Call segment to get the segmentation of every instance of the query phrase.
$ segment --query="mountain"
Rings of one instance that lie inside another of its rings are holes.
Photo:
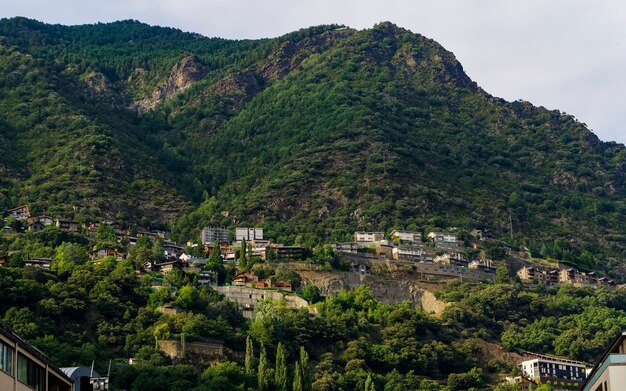
[[[361,31],[335,25],[308,28],[273,39],[232,41],[151,26],[134,21],[78,26],[49,25],[22,18],[0,20],[0,138],[1,206],[7,208],[27,201],[33,209],[79,219],[104,217],[156,226],[170,226],[178,239],[193,238],[202,225],[262,225],[275,240],[305,244],[348,239],[353,230],[492,228],[513,246],[528,246],[534,253],[571,262],[584,269],[606,267],[618,273],[626,252],[625,149],[621,144],[603,142],[572,116],[521,101],[509,102],[490,95],[466,75],[456,57],[434,41],[386,22]]]

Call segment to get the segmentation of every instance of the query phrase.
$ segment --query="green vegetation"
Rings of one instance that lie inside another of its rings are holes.
[[[156,227],[172,224],[176,240],[195,238],[197,230],[208,223],[227,227],[262,222],[268,235],[279,242],[307,245],[347,239],[354,230],[406,228],[422,230],[455,226],[465,229],[491,227],[517,247],[526,246],[535,254],[571,262],[582,269],[605,268],[616,271],[625,255],[624,220],[624,146],[601,142],[573,117],[519,101],[510,103],[488,95],[466,76],[454,56],[433,41],[385,22],[362,32],[330,25],[311,28],[273,39],[246,41],[211,39],[173,29],[153,27],[134,21],[69,27],[45,24],[22,18],[0,20],[0,118],[0,207],[7,208],[27,201],[35,212],[46,212],[80,221],[107,216],[126,225],[139,223]]]

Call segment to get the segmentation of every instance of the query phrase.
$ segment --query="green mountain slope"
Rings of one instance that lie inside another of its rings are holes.
[[[85,216],[107,214],[131,221],[142,218],[164,224],[181,215],[173,233],[180,239],[195,237],[198,228],[208,223],[224,225],[259,224],[275,239],[301,243],[346,239],[355,229],[410,229],[491,227],[514,244],[591,269],[598,264],[616,268],[624,254],[626,239],[624,193],[624,145],[602,142],[574,117],[519,101],[510,103],[487,94],[465,74],[455,56],[433,41],[385,22],[363,32],[336,26],[322,26],[298,31],[275,39],[244,41],[213,39],[131,21],[74,27],[52,26],[17,18],[1,20],[3,78],[0,99],[2,117],[0,146],[17,152],[15,158],[0,161],[11,180],[0,200],[5,207],[22,200],[37,204],[47,202],[50,210],[71,213],[70,206],[86,205]]]

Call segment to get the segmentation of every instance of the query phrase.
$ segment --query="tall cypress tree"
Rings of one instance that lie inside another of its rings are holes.
[[[309,368],[309,356],[303,346],[301,346],[300,351],[300,360],[299,360],[301,375],[302,391],[312,391],[312,380]]]
[[[277,348],[276,358],[275,371],[275,389],[279,391],[287,391],[287,368],[285,355],[285,351],[282,343],[280,341]]]
[[[268,390],[268,368],[269,366],[267,361],[265,345],[261,345],[257,377],[258,383],[258,390],[263,391]]]
[[[246,251],[247,249],[246,242],[245,238],[242,238],[239,261],[239,267],[243,270],[247,269],[246,256]]]
[[[301,371],[299,362],[296,362],[295,367],[294,374],[293,391],[303,391],[302,379],[301,375]]]
[[[246,344],[245,367],[245,372],[246,376],[252,378],[253,374],[254,356],[254,349],[251,337],[249,335],[246,340]]]
[[[368,376],[365,383],[364,390],[365,391],[375,391],[375,387],[370,373]]]

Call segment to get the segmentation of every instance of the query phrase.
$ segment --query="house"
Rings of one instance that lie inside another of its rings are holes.
[[[480,270],[491,273],[495,273],[496,267],[493,261],[488,259],[478,259],[480,260],[475,260],[470,262],[468,266],[469,269]]]
[[[115,249],[109,248],[103,248],[98,250],[89,252],[88,254],[90,258],[94,264],[100,264],[105,258],[109,257],[113,257],[117,261],[121,261],[127,258],[125,254]]]
[[[357,273],[358,274],[362,276],[370,275],[371,273],[371,267],[368,265],[361,263],[351,263],[350,268],[351,272]]]
[[[626,354],[626,332],[622,331],[607,348],[598,362],[590,372],[585,381],[580,389],[582,391],[601,391],[626,390]]]
[[[48,215],[42,214],[40,215],[34,216],[27,218],[28,227],[28,231],[32,231],[36,232],[41,231],[47,226],[52,225],[54,221],[52,217]]]
[[[392,251],[392,258],[395,260],[402,261],[425,262],[433,262],[435,257],[433,249],[415,246],[399,245],[401,246],[394,247]]]
[[[522,371],[522,375],[537,383],[546,383],[557,384],[569,387],[578,387],[586,381],[588,365],[583,362],[557,357],[532,353],[531,357],[517,365]]]
[[[560,270],[545,270],[537,267],[529,266],[531,267],[525,266],[516,272],[522,282],[529,284],[538,283],[549,285],[554,285],[560,283]]]
[[[218,281],[217,277],[217,273],[214,271],[204,270],[200,270],[198,274],[198,284],[202,286],[203,285],[216,285]]]
[[[108,390],[109,382],[109,376],[101,377],[91,366],[83,366],[81,367],[73,367],[59,368],[64,373],[73,381],[74,385],[72,391],[87,391]]]
[[[293,289],[292,285],[290,282],[278,281],[271,278],[269,278],[265,280],[265,285],[269,288],[280,289],[278,290],[292,291]]]
[[[337,242],[332,245],[333,250],[336,252],[353,253],[357,253],[358,251],[358,247],[357,243],[353,242]]]
[[[238,285],[245,286],[251,284],[260,282],[259,281],[259,277],[256,275],[250,272],[243,272],[245,273],[240,273],[236,275],[233,279],[233,285]]]
[[[563,269],[559,271],[559,282],[562,284],[589,284],[589,277],[586,273],[580,272],[574,268],[569,268],[567,269]]]
[[[240,242],[245,239],[248,242],[255,240],[263,240],[263,228],[249,228],[237,227],[235,230],[235,238],[236,242]]]
[[[517,376],[513,377],[506,377],[505,380],[506,383],[513,384],[517,385],[519,391],[529,391],[535,389],[538,385],[537,383],[532,380],[529,379],[524,376]]]
[[[469,232],[471,236],[481,241],[491,240],[495,240],[496,238],[495,232],[491,229],[485,229],[483,230],[474,228]]]
[[[171,260],[178,259],[183,253],[184,255],[184,248],[171,241],[164,241],[162,246],[164,253],[165,258],[169,260]]]
[[[204,228],[201,232],[200,239],[203,246],[209,245],[213,245],[216,241],[223,242],[228,242],[229,238],[228,231],[225,229],[217,227],[209,227]]]
[[[402,242],[418,243],[422,243],[422,233],[413,231],[405,231],[393,230],[390,235],[393,240],[398,240]]]
[[[81,224],[77,222],[73,221],[63,220],[57,219],[55,222],[56,227],[60,229],[61,230],[69,232],[80,232],[81,230]]]
[[[437,248],[444,249],[457,249],[461,246],[462,242],[460,242],[455,234],[446,232],[430,232],[427,236],[435,245]]]
[[[29,209],[27,205],[22,205],[15,208],[9,210],[5,212],[6,217],[11,217],[17,220],[23,221],[27,221],[30,216],[31,216],[30,213]]]
[[[5,391],[43,390],[54,391],[73,391],[73,381],[46,356],[41,351],[30,344],[24,339],[16,334],[7,324],[0,320],[0,390]]]
[[[46,270],[50,270],[52,262],[52,259],[48,258],[32,258],[34,259],[25,260],[23,266],[26,267],[36,267],[41,268]]]
[[[156,263],[151,265],[152,270],[159,272],[164,275],[176,269],[181,270],[182,268],[181,262],[179,260],[175,260],[173,261],[168,261],[160,263]]]
[[[441,255],[435,257],[433,261],[435,263],[451,265],[456,265],[467,266],[468,261],[463,253],[457,252],[451,251],[453,252],[448,252]]]
[[[358,232],[358,231],[354,233],[354,241],[360,246],[367,246],[384,240],[384,232]]]

